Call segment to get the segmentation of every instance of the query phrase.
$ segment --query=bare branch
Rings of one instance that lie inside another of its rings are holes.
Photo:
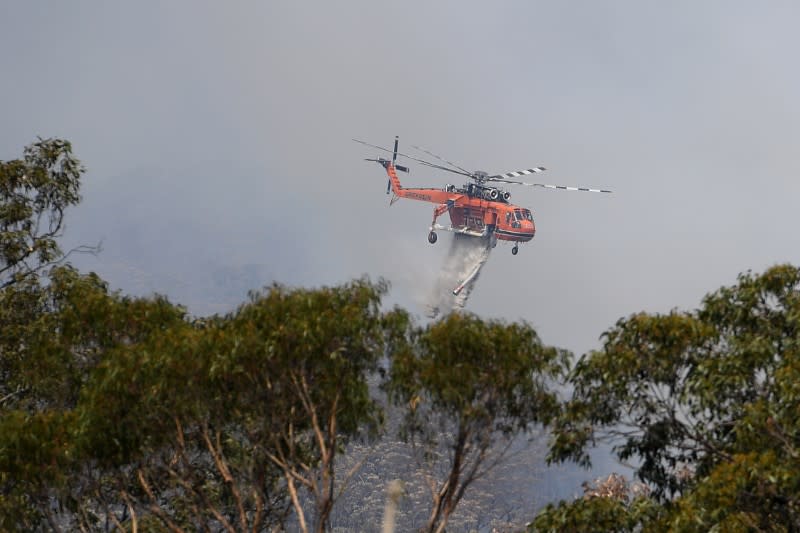
[[[150,509],[169,529],[175,533],[184,533],[184,530],[172,521],[164,510],[159,506],[157,501],[151,488],[147,482],[141,469],[137,469],[137,475],[140,485],[150,499],[151,501]]]
[[[308,531],[303,510],[299,500],[292,476],[287,476],[287,487],[294,507],[297,515],[300,529],[303,533],[307,533]]]
[[[138,522],[134,506],[129,495],[128,495],[127,491],[123,490],[121,492],[121,496],[125,502],[131,516],[132,533],[138,533]],[[116,517],[112,512],[112,517],[120,530],[124,531],[126,529],[119,522]]]
[[[208,431],[208,425],[204,422],[202,428],[202,436],[218,470],[229,487],[236,503],[239,514],[240,525],[243,531],[247,531],[247,521],[243,503],[236,482],[231,474],[221,448],[220,437],[220,432],[216,430],[215,434],[216,446],[211,441]]]
[[[28,391],[30,389],[19,386],[16,391],[12,392],[1,398],[0,399],[0,405],[4,405],[7,401],[11,400],[13,397],[24,393]]]

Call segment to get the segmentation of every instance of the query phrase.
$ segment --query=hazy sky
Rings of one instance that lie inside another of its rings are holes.
[[[634,312],[695,308],[706,292],[733,282],[739,272],[786,261],[799,263],[796,199],[800,193],[800,72],[798,68],[800,5],[794,2],[679,1],[489,2],[171,2],[4,2],[0,7],[0,159],[14,158],[38,135],[67,137],[87,167],[83,204],[69,213],[68,243],[105,243],[103,255],[80,260],[123,289],[136,290],[138,276],[152,280],[146,286],[202,309],[210,271],[253,265],[260,281],[307,285],[338,283],[363,274],[386,277],[394,285],[389,299],[417,311],[448,248],[445,234],[434,247],[425,240],[433,205],[402,200],[389,209],[382,168],[361,160],[379,153],[351,141],[352,136],[386,146],[399,134],[402,148],[420,144],[467,168],[501,172],[541,165],[548,168],[541,182],[614,189],[613,196],[522,188],[512,191],[512,201],[533,209],[538,235],[515,256],[500,244],[486,265],[467,307],[481,316],[530,321],[546,342],[581,352],[599,345],[598,336],[619,318]],[[407,185],[442,186],[454,176],[412,164]]]

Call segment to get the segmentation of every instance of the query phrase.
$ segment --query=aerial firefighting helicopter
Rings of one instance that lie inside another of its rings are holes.
[[[518,245],[531,240],[536,232],[531,210],[509,203],[510,193],[493,185],[498,183],[576,191],[612,193],[608,190],[524,182],[512,178],[543,172],[546,168],[538,167],[502,174],[490,175],[483,171],[469,171],[422,148],[413,147],[443,162],[446,166],[433,163],[402,153],[398,152],[399,137],[395,137],[393,150],[354,139],[358,143],[393,154],[391,161],[382,157],[364,160],[378,163],[385,168],[389,179],[386,193],[394,193],[390,205],[401,198],[425,201],[437,204],[433,212],[433,217],[427,240],[432,244],[437,242],[437,230],[490,239],[493,245],[499,240],[513,242],[512,255],[518,254]],[[460,187],[448,184],[443,188],[403,188],[397,175],[397,171],[408,173],[410,168],[396,164],[398,155],[430,167],[468,177],[471,181]],[[450,214],[451,226],[445,226],[437,223],[437,219],[446,212]]]

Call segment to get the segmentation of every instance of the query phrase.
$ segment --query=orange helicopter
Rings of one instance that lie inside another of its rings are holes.
[[[532,240],[536,232],[531,210],[509,203],[510,193],[493,185],[499,183],[585,192],[612,193],[608,190],[524,182],[512,178],[543,172],[546,168],[540,167],[494,175],[481,171],[469,171],[426,150],[415,146],[414,148],[424,152],[448,165],[444,166],[398,152],[399,137],[395,137],[394,150],[353,139],[357,142],[392,154],[391,161],[381,157],[364,160],[376,162],[385,168],[388,176],[387,195],[391,191],[393,195],[390,205],[401,198],[425,201],[436,204],[427,240],[432,244],[437,242],[437,229],[477,237],[491,239],[492,246],[496,244],[496,240],[511,241],[514,245],[511,251],[513,255],[518,254],[518,244]],[[397,171],[409,173],[409,168],[395,163],[398,155],[430,167],[468,177],[471,181],[460,187],[448,184],[443,189],[431,188],[403,188],[397,175]],[[437,219],[446,212],[450,214],[451,226],[444,226],[437,223]]]

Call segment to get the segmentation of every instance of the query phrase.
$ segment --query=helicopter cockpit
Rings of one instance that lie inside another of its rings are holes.
[[[506,217],[506,223],[509,224],[510,223],[513,228],[517,228],[521,227],[521,221],[525,220],[533,222],[532,214],[530,210],[524,208],[520,208],[513,211],[507,212]]]

